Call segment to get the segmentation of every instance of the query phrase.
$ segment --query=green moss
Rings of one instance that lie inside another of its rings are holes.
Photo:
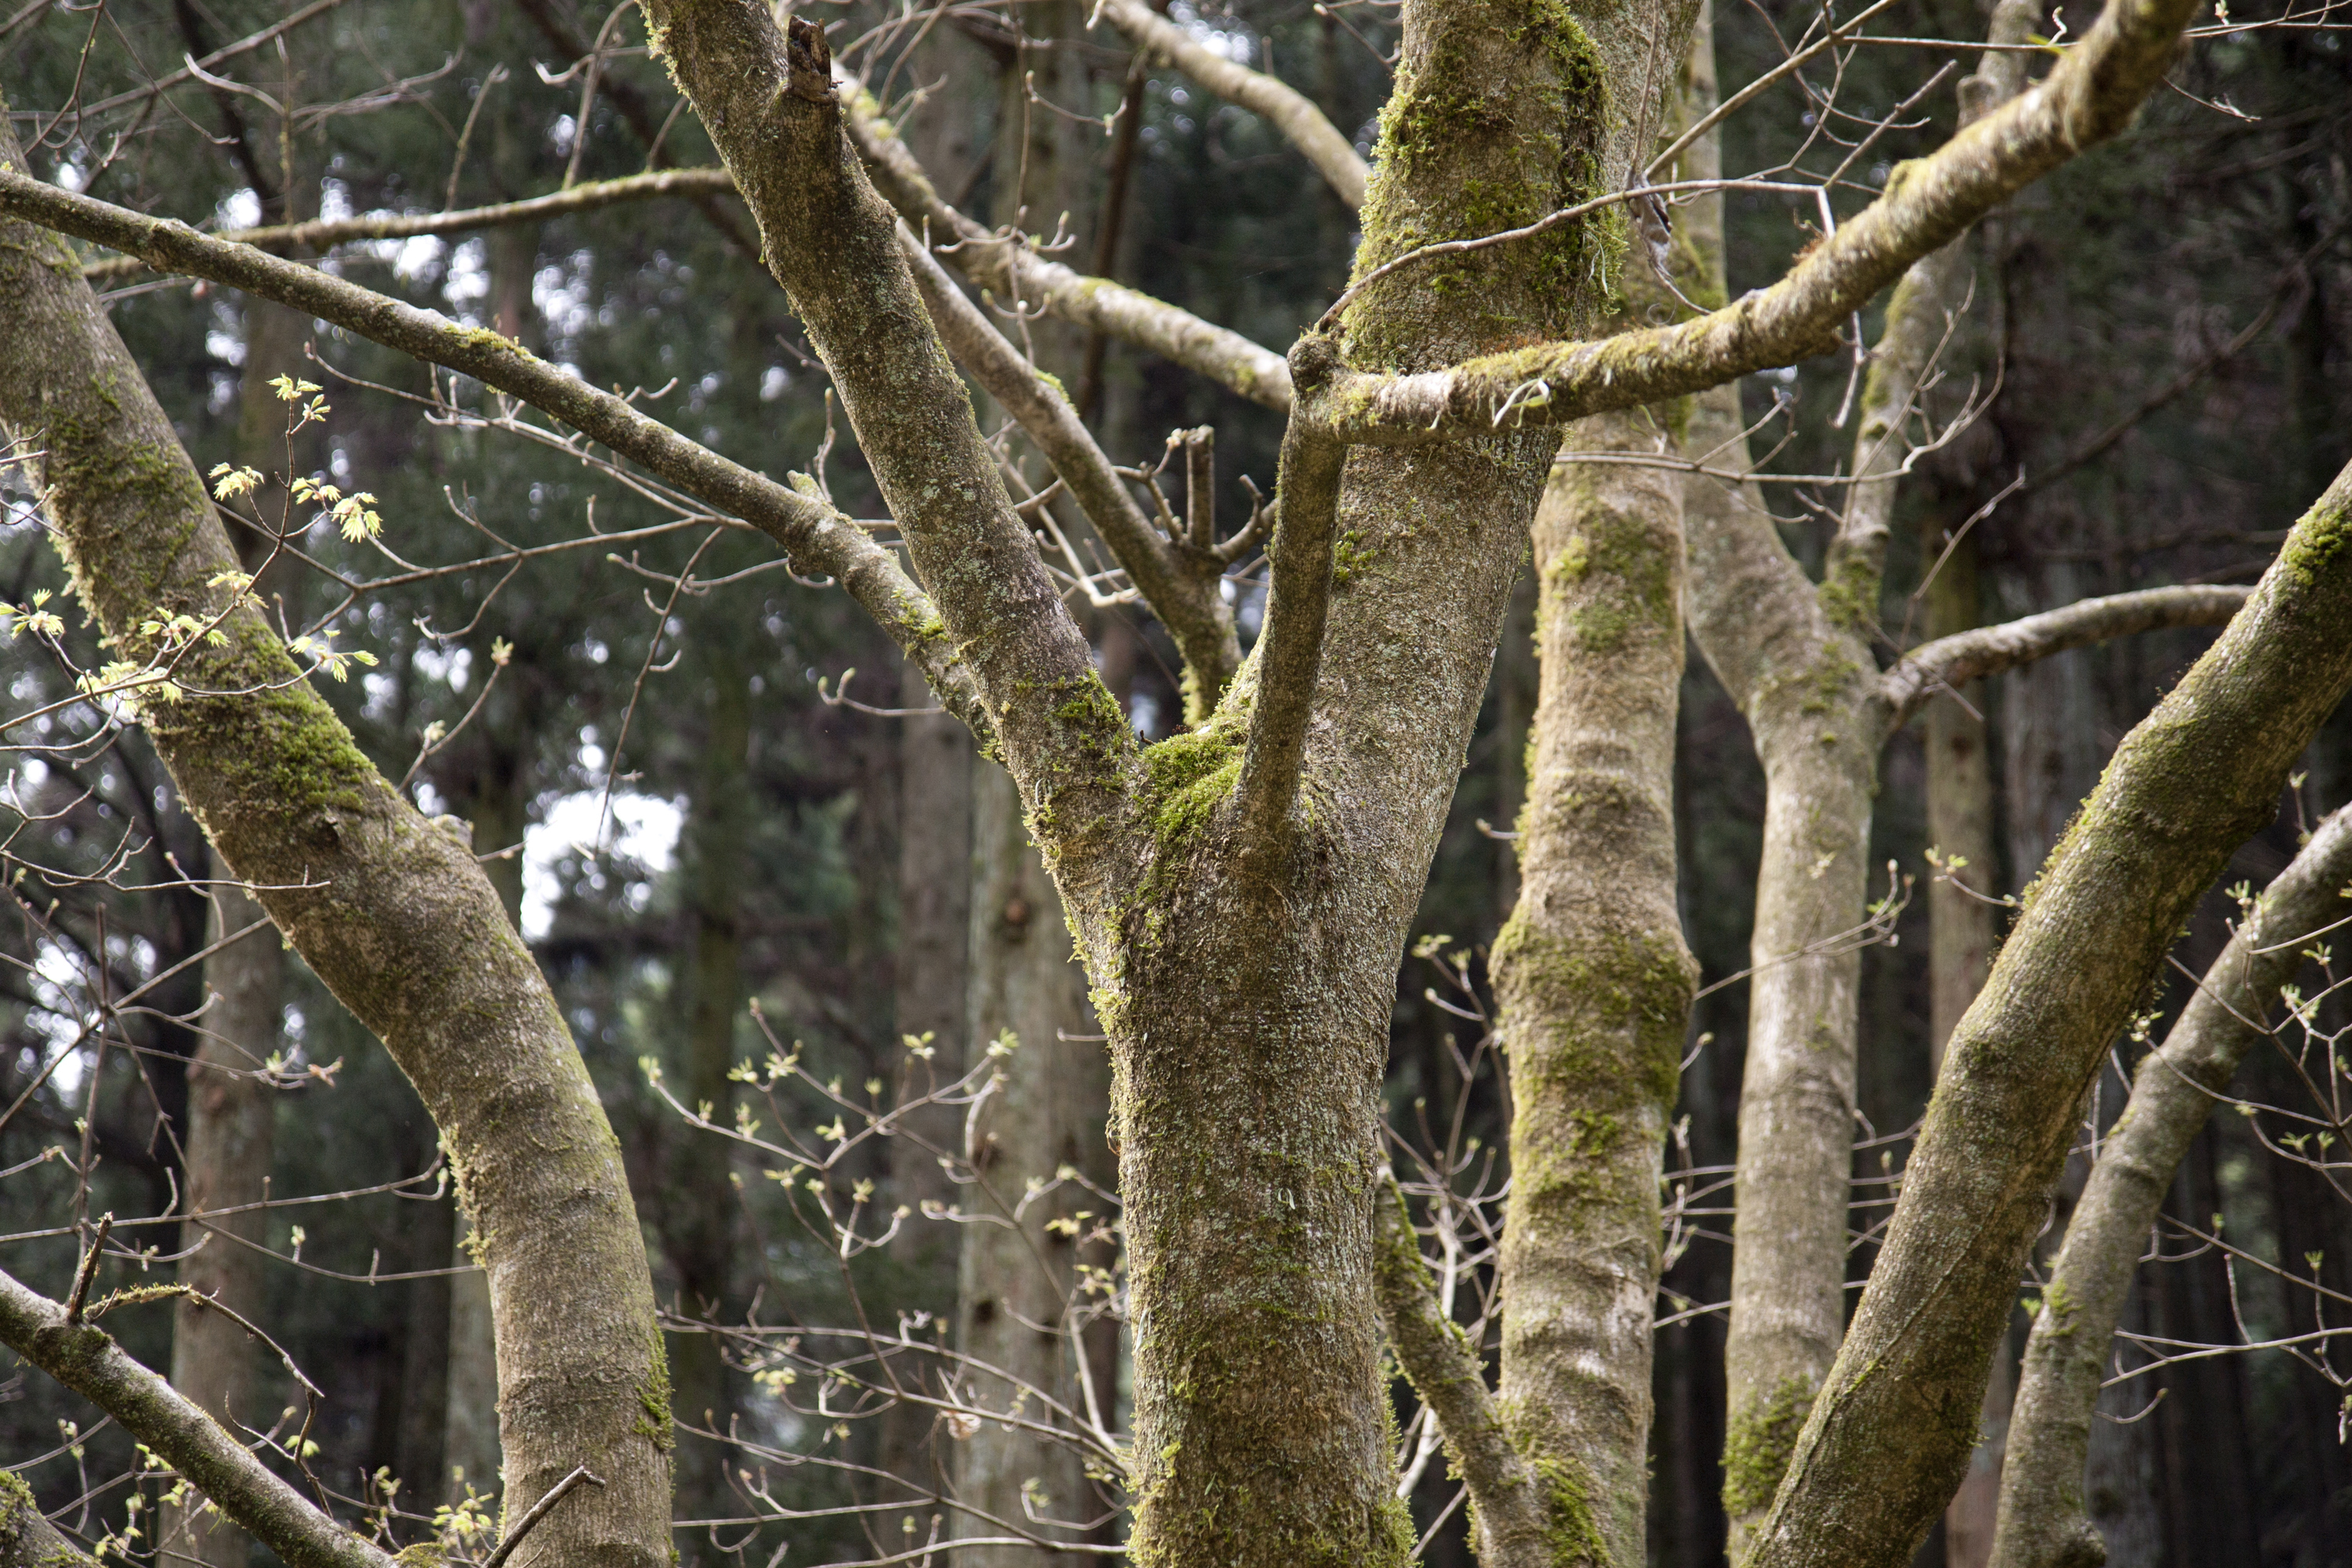
[[[2338,556],[2352,547],[2352,504],[2336,499],[2332,490],[2292,531],[2280,557],[2284,567],[2299,586],[2309,589]]]
[[[665,1344],[659,1329],[648,1329],[649,1365],[646,1379],[637,1391],[642,1415],[632,1426],[632,1431],[647,1438],[657,1450],[667,1453],[676,1446],[671,1403],[672,1389]]]
[[[1793,1375],[1781,1381],[1765,1401],[1733,1411],[1727,1427],[1723,1458],[1723,1506],[1734,1520],[1758,1515],[1770,1505],[1811,1407],[1816,1390],[1811,1381]]]
[[[1369,566],[1376,558],[1377,551],[1363,548],[1361,530],[1349,529],[1334,543],[1332,582],[1335,586],[1345,585],[1356,574]]]
[[[1545,931],[1517,910],[1498,933],[1490,961],[1507,1007],[1517,1025],[1510,1049],[1514,1073],[1522,1076],[1528,1092],[1542,1088],[1571,1104],[1624,1104],[1629,1097],[1670,1108],[1678,1089],[1682,1037],[1696,981],[1696,964],[1675,933],[1639,933],[1599,924],[1568,937]]]

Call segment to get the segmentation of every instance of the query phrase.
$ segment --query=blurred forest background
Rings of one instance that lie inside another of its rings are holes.
[[[729,1072],[796,1039],[814,1077],[887,1096],[924,1036],[944,1082],[1007,1027],[1041,1066],[999,1096],[1003,1156],[1060,1184],[1025,1224],[1102,1212],[1111,1161],[1086,1111],[1090,1026],[1056,910],[987,763],[899,677],[896,653],[842,595],[793,580],[764,540],[689,527],[548,445],[423,416],[420,365],[224,291],[117,269],[100,287],[200,467],[238,462],[371,492],[399,558],[436,563],[672,523],[665,531],[432,576],[319,528],[303,546],[323,567],[373,584],[332,625],[380,661],[323,688],[373,758],[427,809],[463,820],[557,990],[626,1149],[678,1363],[680,1420],[730,1422],[774,1450],[952,1466],[953,1432],[833,1420],[739,1343],[729,1364],[689,1320],[841,1325],[855,1313],[976,1344],[991,1324],[982,1245],[919,1212],[955,1197],[929,1155],[879,1140],[840,1168],[830,1201],[914,1209],[894,1239],[845,1264],[806,1193],[685,1122],[650,1080],[727,1123],[748,1096]],[[1971,320],[1936,398],[1948,415],[1974,379],[1986,407],[1906,484],[1882,626],[1925,626],[1910,591],[1955,529],[1977,518],[1947,567],[1984,621],[2160,583],[2248,582],[2352,448],[2352,50],[2326,29],[2208,37],[2122,143],[2064,167],[1980,230]],[[0,75],[40,174],[223,228],[493,203],[714,156],[625,11],[562,0],[343,0],[201,79],[146,86],[293,13],[260,0],[34,1],[0,16]],[[76,1219],[108,1211],[168,1279],[177,1227],[155,1224],[187,1178],[162,1121],[186,1115],[190,1032],[207,933],[202,839],[135,727],[93,749],[63,710],[7,735],[20,857],[107,881],[20,879],[0,989],[0,1258],[31,1286],[64,1296],[79,1250]],[[871,67],[874,92],[964,211],[1066,241],[1061,256],[1281,348],[1346,281],[1355,218],[1263,121],[1130,53],[1076,0],[926,12]],[[312,1468],[343,1494],[398,1477],[409,1509],[497,1489],[487,1321],[427,1117],[391,1061],[289,953],[274,978],[278,1079],[260,1140],[271,1197],[383,1189],[329,1205],[260,1210],[257,1319],[318,1384]],[[879,510],[847,436],[829,450],[826,390],[730,196],[621,204],[470,235],[343,245],[329,263],[366,284],[513,335],[755,468],[811,469],[854,515]],[[2120,1565],[2352,1565],[2352,1466],[2344,1390],[2283,1352],[2188,1361],[2115,1389],[2093,1449],[2093,1506]],[[1696,656],[1685,686],[1678,773],[1684,914],[1706,977],[1670,1166],[1701,1194],[1732,1158],[1763,781],[1743,720]],[[2002,892],[2029,881],[2113,747],[2210,637],[2182,631],[2052,658],[1982,691]],[[1916,725],[1887,753],[1873,851],[1921,889],[1865,957],[1856,1225],[1867,1226],[1931,1087],[1924,743]],[[1722,1321],[1729,1194],[1694,1198],[1661,1311],[1651,1540],[1661,1565],[1721,1561]],[[1516,894],[1510,846],[1537,678],[1525,582],[1416,929],[1479,963]],[[1136,351],[1037,322],[1035,342],[1123,463],[1157,463],[1172,431],[1214,426],[1213,485],[1232,513],[1273,482],[1280,416]],[[2352,1203],[2221,1116],[2179,1173],[2170,1215],[2352,1291]],[[1170,14],[1198,39],[1293,82],[1370,155],[1396,31],[1393,6],[1176,3]],[[1463,1110],[1464,1138],[1501,1145],[1503,1091],[1460,1070],[1481,1029],[1428,962],[1409,960],[1397,986],[1389,1100],[1402,1135]],[[38,1373],[0,1367],[0,1452],[53,1508],[121,1518],[130,1443]],[[2217,1343],[2306,1324],[2312,1298],[2172,1236],[2178,1263],[2143,1268],[2129,1329]],[[1742,385],[1773,469],[1828,475],[1846,458],[1849,363],[1826,360]],[[1166,635],[1127,605],[1085,610],[1102,668],[1140,731],[1163,736],[1181,715]],[[804,1563],[875,1551],[847,1516],[680,1532],[688,1559]],[[2339,717],[2314,748],[2294,804],[2231,870],[2259,887],[2292,857],[2298,826],[2352,798],[2352,722]],[[1770,281],[1811,237],[1811,204],[1736,191],[1727,197],[1732,292]],[[1727,93],[1779,61],[1808,0],[1717,1],[1717,45]],[[1725,169],[1771,166],[1808,136],[1819,100],[1786,81],[1727,122]],[[1946,52],[1859,49],[1843,67],[1840,102],[1872,119],[1914,92]],[[20,497],[0,530],[0,598],[64,588],[61,565]],[[757,1513],[691,1433],[680,1446],[681,1519]],[[1985,29],[1973,0],[1907,0],[1876,31],[1967,43]],[[259,584],[298,628],[339,608],[335,580],[286,561]],[[72,1042],[96,984],[123,992],[164,976],[110,1050]],[[773,1465],[772,1497],[804,1509],[872,1493],[856,1471]],[[1951,132],[1948,86],[1872,151],[1873,180]],[[1816,566],[1833,528],[1829,491],[1776,487],[1790,542]],[[16,713],[71,695],[29,638],[1,654]],[[172,1364],[173,1311],[149,1306],[108,1323],[151,1366]],[[332,413],[290,437],[275,375],[322,383]],[[261,1426],[300,1393],[265,1356],[245,1405]],[[2252,1057],[2243,1092],[2277,1102],[2298,1093],[2278,1053]],[[2227,937],[2217,896],[2180,956],[2200,972]],[[1414,1495],[1425,1528],[1454,1495],[1438,1463]],[[1469,1561],[1458,1513],[1430,1539],[1431,1563]],[[2123,1045],[2097,1102],[2111,1120],[2140,1045]],[[813,7],[852,37],[876,19],[862,4]],[[1117,1389],[1117,1348],[1103,1330],[1090,1353]],[[55,105],[124,104],[55,125]]]

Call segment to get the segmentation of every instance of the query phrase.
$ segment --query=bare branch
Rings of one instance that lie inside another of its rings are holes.
[[[1318,389],[1310,415],[1334,437],[1351,443],[1416,446],[1493,430],[1502,424],[1552,424],[1696,392],[1752,372],[1832,352],[1842,323],[1919,258],[1950,242],[1995,205],[2087,148],[2119,132],[2167,68],[2195,0],[2113,0],[2087,37],[2032,90],[1969,127],[1927,158],[1898,165],[1881,198],[1830,236],[1775,285],[1688,322],[1586,342],[1555,342],[1475,359],[1452,368],[1410,375],[1343,374]]]
[[[1469,1488],[1475,1513],[1479,1561],[1490,1568],[1559,1568],[1542,1479],[1510,1441],[1487,1388],[1483,1361],[1457,1326],[1442,1311],[1399,1187],[1391,1177],[1375,1198],[1374,1279],[1379,1310],[1391,1345],[1414,1391],[1434,1415],[1449,1457]]]
[[[950,352],[1036,443],[1145,600],[1172,635],[1185,663],[1189,721],[1202,721],[1240,664],[1240,653],[1231,613],[1217,587],[1224,563],[1198,542],[1166,540],[1151,524],[1071,405],[963,294],[945,269],[902,223],[897,231],[928,308]]]
[[[65,1310],[0,1271],[0,1342],[108,1413],[136,1438],[152,1449],[230,1517],[295,1568],[390,1568],[392,1558],[333,1521],[267,1468],[213,1419],[170,1387],[167,1381],[126,1355],[101,1329],[69,1323]]]
[[[543,222],[551,218],[624,202],[671,196],[732,195],[733,178],[724,169],[692,169],[645,174],[576,186],[545,195],[487,206],[427,214],[385,214],[221,232],[215,238],[278,251],[322,251],[343,243],[446,235],[499,226]],[[96,281],[137,270],[142,264],[137,258],[124,258],[94,263],[83,268],[85,277]]]
[[[1139,0],[1102,0],[1095,15],[1109,20],[1142,51],[1185,73],[1209,90],[1265,118],[1311,162],[1350,210],[1361,207],[1370,171],[1349,141],[1308,99],[1273,76],[1255,71],[1215,53]]]
[[[2233,616],[2255,591],[2241,584],[2162,587],[2080,601],[2061,608],[1996,626],[1976,628],[1937,640],[1914,650],[1881,676],[1881,690],[1890,710],[1890,728],[1902,724],[1940,687],[1953,688],[2079,647],[2152,630],[2222,625]]]
[[[1235,807],[1246,853],[1264,853],[1279,841],[1296,799],[1328,614],[1337,515],[1346,450],[1294,413],[1286,430],[1280,458],[1271,577],[1262,637],[1255,651],[1257,687],[1235,795]],[[1328,339],[1305,338],[1293,352],[1293,373],[1310,379],[1335,359]]]
[[[1017,237],[998,237],[944,202],[901,138],[867,96],[852,89],[844,92],[844,122],[880,190],[911,226],[946,251],[953,264],[973,285],[990,289],[1004,300],[1037,308],[1164,357],[1265,405],[1287,411],[1292,399],[1291,374],[1283,358],[1239,334],[1109,279],[1087,277],[1034,251]]]
[[[154,218],[62,190],[0,166],[0,212],[131,254],[160,270],[202,277],[295,307],[368,339],[480,380],[565,422],[729,515],[740,517],[782,544],[803,574],[835,576],[919,667],[953,711],[984,737],[990,730],[974,689],[929,601],[886,550],[829,507],[722,457],[490,331],[461,328],[441,316],[253,247],[199,234],[177,220]]]

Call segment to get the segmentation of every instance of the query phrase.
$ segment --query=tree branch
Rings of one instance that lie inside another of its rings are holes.
[[[891,553],[829,507],[723,458],[490,331],[457,327],[436,311],[421,310],[304,265],[226,240],[203,236],[176,220],[154,218],[62,190],[0,166],[0,212],[130,254],[160,271],[200,276],[303,310],[369,340],[480,380],[573,426],[724,513],[742,519],[777,541],[803,573],[835,576],[923,671],[945,703],[985,740],[992,729],[971,680],[928,597],[907,576]]]
[[[1269,550],[1271,580],[1261,637],[1255,649],[1257,689],[1234,798],[1244,854],[1263,854],[1280,841],[1296,800],[1328,616],[1337,516],[1346,450],[1295,414],[1286,427],[1279,461],[1275,532]],[[1317,378],[1337,361],[1328,340],[1308,336],[1293,350],[1291,369],[1303,384]]]
[[[99,1564],[54,1528],[41,1512],[30,1490],[16,1473],[0,1469],[0,1568],[100,1568]]]
[[[982,386],[1031,436],[1134,584],[1176,641],[1184,663],[1188,722],[1203,722],[1241,661],[1231,610],[1217,587],[1225,564],[1211,551],[1164,539],[1151,524],[1067,399],[1044,379],[964,293],[903,222],[898,235],[931,317],[951,354],[970,371]]]
[[[2304,940],[2352,913],[2344,891],[2352,872],[2352,808],[2333,813],[2252,907],[2158,1050],[2141,1062],[2127,1105],[2109,1134],[2073,1215],[2026,1350],[2001,1480],[1992,1568],[2051,1568],[2068,1562],[2097,1563],[2104,1555],[2084,1506],[2083,1477],[2109,1347],[2152,1226],[2180,1163],[2249,1050],[2261,1041],[2283,985],[2304,963]]]
[[[1939,688],[1953,688],[2076,647],[2152,630],[2222,625],[2232,618],[2255,593],[2246,586],[2198,585],[2162,587],[2085,600],[2019,620],[1955,634],[1917,647],[1885,672],[1879,684],[1890,713],[1889,729],[1899,727]]]
[[[845,82],[844,122],[880,190],[916,231],[938,245],[954,244],[949,258],[971,283],[1160,355],[1265,405],[1287,412],[1292,399],[1291,376],[1284,358],[1229,330],[1108,279],[1084,276],[1013,239],[997,237],[942,200],[913,154],[864,92]]]
[[[2118,133],[2170,64],[2177,38],[2199,0],[2111,0],[2095,25],[2042,84],[1958,134],[1932,156],[1897,165],[1880,198],[1819,245],[1778,283],[1691,321],[1587,342],[1553,342],[1478,358],[1450,368],[1410,375],[1344,374],[1320,388],[1309,413],[1333,437],[1350,443],[1418,446],[1491,431],[1504,424],[1552,424],[1696,392],[1758,370],[1790,363],[1833,350],[1841,324],[1919,258],[1954,240],[1986,212],[2089,146]]]
[[[1880,338],[1871,352],[1856,430],[1853,487],[1822,574],[1857,606],[1876,606],[1900,474],[1906,456],[1906,432],[1939,351],[1948,340],[1967,302],[1971,271],[1963,240],[1956,240],[1914,261],[1896,285],[1886,309]],[[2041,20],[2042,0],[2002,0],[1990,23],[1988,48],[1976,73],[1961,82],[1959,123],[1963,130],[2022,90],[2025,60],[2004,47],[2024,43]]]
[[[1320,172],[1344,204],[1352,210],[1361,207],[1370,171],[1348,137],[1335,128],[1314,102],[1273,76],[1256,71],[1214,53],[1139,0],[1101,0],[1095,15],[1108,19],[1142,51],[1183,72],[1210,91],[1265,118]]]
[[[1542,1479],[1517,1449],[1505,1429],[1486,1384],[1483,1359],[1441,1308],[1409,1218],[1402,1194],[1391,1177],[1375,1196],[1374,1287],[1383,1327],[1403,1373],[1436,1419],[1449,1458],[1469,1489],[1475,1521],[1477,1557],[1484,1568],[1567,1568],[1555,1558]]]
[[[763,0],[647,0],[646,17],[677,79],[719,150],[758,225],[765,258],[830,374],[866,459],[954,647],[968,660],[1005,760],[1035,821],[1059,826],[1045,834],[1050,852],[1101,821],[1125,795],[1125,773],[1138,751],[1135,733],[1095,672],[1088,646],[1048,574],[1027,522],[1018,515],[899,246],[897,217],[876,193],[843,128],[845,117],[823,28],[794,16],[782,30]]]
[[[153,1450],[233,1520],[295,1568],[390,1568],[392,1558],[326,1516],[160,1376],[123,1353],[110,1335],[92,1325],[69,1325],[65,1310],[0,1271],[0,1342],[114,1417],[127,1432]]]
[[[1983,990],[1956,1030],[1876,1265],[1829,1380],[1815,1403],[1752,1557],[1750,1568],[1895,1568],[1909,1558],[1958,1482],[1975,1443],[1989,1359],[2015,1304],[2016,1284],[2072,1142],[2082,1096],[2198,900],[2240,843],[2275,816],[2286,773],[2352,682],[2352,468],[2346,468],[2296,526],[2256,592],[2211,648],[2126,740],[2044,868]]]
[[[723,169],[694,169],[646,174],[574,186],[568,190],[504,204],[430,214],[381,215],[226,231],[213,237],[276,251],[321,251],[348,242],[445,235],[496,226],[530,223],[632,200],[733,194],[733,178]],[[134,270],[144,264],[133,257],[96,262],[83,268],[85,278],[97,281]]]

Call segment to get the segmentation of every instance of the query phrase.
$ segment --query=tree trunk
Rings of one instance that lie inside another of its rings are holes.
[[[964,1072],[971,926],[973,753],[969,731],[950,714],[923,714],[900,720],[898,926],[895,979],[895,1020],[901,1040],[928,1041],[930,1059],[910,1068],[909,1091],[916,1094],[955,1081]],[[961,1231],[922,1217],[930,1207],[954,1208],[961,1196],[940,1161],[962,1150],[964,1120],[960,1107],[932,1105],[904,1117],[905,1133],[888,1148],[895,1205],[913,1211],[891,1246],[891,1257],[906,1273],[905,1289],[913,1308],[944,1315],[952,1310]],[[929,1408],[901,1403],[884,1415],[879,1468],[926,1489],[953,1458],[935,1441],[936,1420]],[[901,676],[900,704],[914,710],[929,707],[933,696],[919,669],[908,664]],[[930,1394],[939,1392],[933,1367],[919,1363],[899,1370],[900,1378],[920,1377]]]
[[[247,1245],[265,1241],[268,1216],[262,1209],[205,1221],[206,1211],[258,1205],[265,1198],[272,1158],[277,1091],[260,1069],[278,1052],[285,962],[278,928],[268,924],[210,955],[204,963],[206,989],[216,1000],[200,1021],[204,1037],[189,1068],[189,1113],[184,1145],[188,1224],[184,1246],[203,1245],[179,1266],[179,1281],[250,1322],[261,1320],[268,1258]],[[276,1412],[261,1408],[259,1347],[233,1318],[184,1300],[175,1308],[171,1373],[172,1385],[232,1431],[269,1427]],[[246,1532],[215,1513],[167,1510],[161,1525],[173,1549],[212,1568],[243,1568],[249,1543]],[[214,942],[267,918],[260,905],[241,888],[225,881],[215,889]]]
[[[2346,471],[2289,534],[2279,558],[2216,644],[2124,742],[2043,871],[1979,998],[1957,1031],[1870,1285],[1838,1362],[1802,1436],[1753,1559],[1762,1568],[1812,1564],[1876,1568],[1903,1563],[1949,1500],[1975,1443],[1986,1365],[2013,1307],[2020,1269],[2044,1221],[2084,1092],[2194,905],[2239,843],[2274,816],[2286,771],[2352,683],[2352,647],[2341,633],[2352,610],[2352,470]]]
[[[1676,905],[1673,784],[1674,731],[1684,654],[1680,478],[1664,469],[1603,463],[1557,467],[1533,527],[1542,660],[1528,804],[1519,821],[1520,899],[1494,951],[1494,973],[1513,1093],[1512,1176],[1497,1273],[1505,1319],[1500,1393],[1504,1424],[1520,1452],[1559,1467],[1556,1483],[1583,1489],[1601,1562],[1643,1562],[1654,1314],[1661,1262],[1659,1173],[1696,978]],[[1572,426],[1567,442],[1576,451],[1654,453],[1664,437],[1650,414],[1635,410]]]
[[[187,695],[149,705],[144,721],[184,800],[234,872],[260,888],[263,905],[320,976],[409,1074],[448,1142],[465,1196],[485,1236],[504,1381],[503,1437],[518,1494],[536,1499],[583,1463],[607,1483],[576,1492],[538,1527],[540,1549],[569,1562],[654,1566],[668,1559],[667,1380],[654,1324],[650,1280],[616,1142],[550,991],[466,847],[403,802],[305,681],[257,609],[236,600],[234,556],[200,479],[64,245],[46,233],[12,221],[0,229],[0,423],[38,452],[34,476],[81,598],[123,658],[147,658],[155,640],[140,627],[159,610],[218,617],[225,642],[194,646],[175,676]],[[0,131],[0,163],[23,170],[13,139]]]
[[[1066,1231],[1078,1211],[1102,1215],[1105,1205],[1058,1171],[1081,1171],[1100,1184],[1109,1173],[1103,1123],[1109,1068],[1087,1006],[1085,975],[1076,962],[1060,900],[1022,820],[1016,786],[1001,767],[982,766],[972,773],[971,967],[968,1038],[977,1047],[1002,1040],[1016,1047],[1000,1060],[990,1100],[971,1125],[970,1154],[980,1185],[961,1190],[960,1208],[977,1218],[961,1227],[959,1341],[964,1354],[1004,1375],[969,1371],[966,1390],[982,1405],[1057,1425],[1021,1384],[1083,1416],[1088,1408],[1079,1373],[1085,1347],[1072,1313],[1096,1300],[1079,1293],[1077,1239]],[[1045,1521],[1083,1525],[1104,1510],[1076,1448],[1002,1423],[985,1423],[955,1447],[957,1494],[966,1504],[1048,1539],[1076,1539],[1083,1532]],[[1030,1568],[1048,1556],[1027,1547],[961,1548],[954,1555],[960,1568]],[[964,1515],[956,1523],[959,1537],[1006,1535],[1006,1529]],[[1086,1259],[1100,1268],[1108,1260],[1090,1247]],[[1112,1389],[1094,1388],[1097,1404],[1112,1398]]]
[[[746,840],[753,819],[749,774],[751,671],[722,632],[703,644],[709,702],[698,777],[686,830],[693,925],[682,1083],[685,1102],[724,1128],[733,1126],[735,1028],[742,1000],[740,920]],[[739,1317],[733,1263],[740,1198],[732,1179],[730,1144],[720,1135],[672,1122],[667,1131],[669,1146],[664,1242],[678,1280],[677,1310],[686,1317],[731,1323]],[[673,1401],[683,1423],[722,1434],[729,1432],[736,1401],[735,1382],[715,1333],[672,1334]],[[677,1460],[678,1507],[682,1519],[724,1519],[739,1512],[727,1479],[731,1452],[719,1442],[688,1436]],[[714,1550],[708,1531],[680,1537],[688,1561],[707,1560]]]
[[[2140,1063],[2126,1110],[2112,1128],[2070,1223],[2029,1341],[2011,1434],[2012,1463],[2001,1482],[1995,1568],[2092,1568],[2110,1556],[2089,1516],[2084,1477],[2108,1353],[2152,1226],[2188,1148],[2206,1124],[2214,1096],[2225,1093],[2246,1053],[2266,1037],[2252,1025],[2273,1016],[2279,988],[2301,966],[2305,938],[2344,917],[2342,890],[2352,875],[2352,812],[2329,816],[2293,863],[2246,911],[2246,918],[2196,991],[2161,1047]],[[2125,1402],[2136,1410],[2152,1394],[2148,1389]]]

